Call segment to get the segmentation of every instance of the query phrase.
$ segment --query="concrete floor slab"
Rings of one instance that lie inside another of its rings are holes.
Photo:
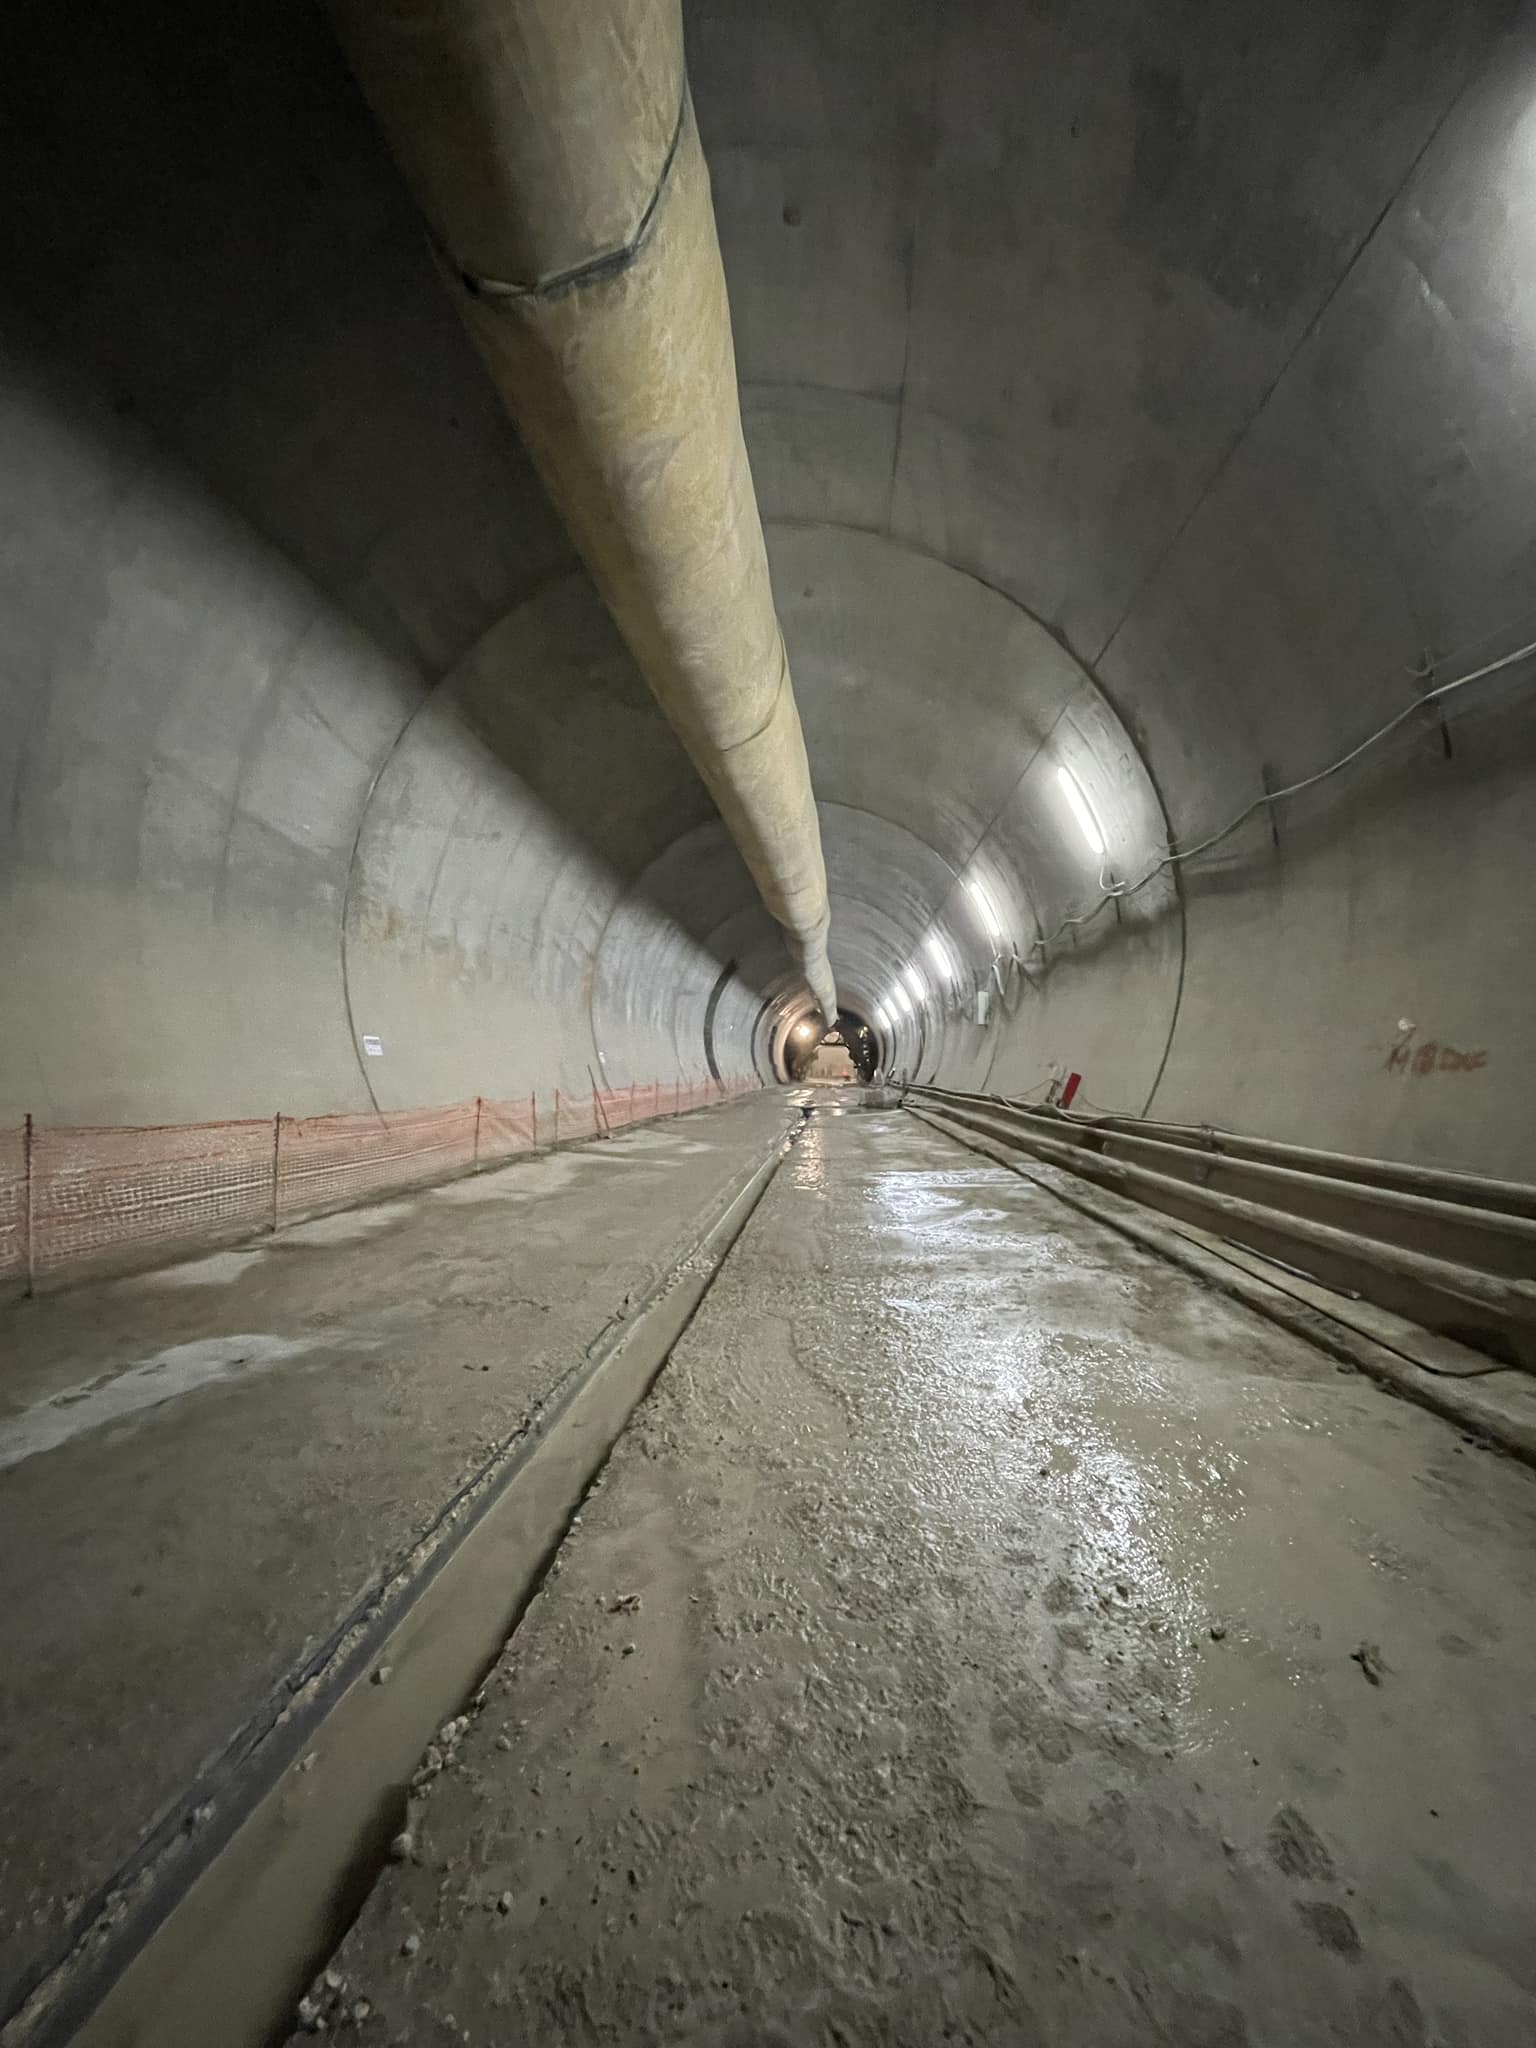
[[[492,1679],[486,1702],[413,1807],[413,1859],[386,1870],[308,2010],[340,2036],[384,2043],[938,2043],[1420,2048],[1529,2041],[1536,2026],[1530,1759],[1536,1727],[1536,1486],[1527,1470],[1469,1448],[1444,1421],[1391,1399],[1296,1338],[908,1118],[818,1119],[775,1181],[607,1471]]]
[[[584,1356],[626,1299],[639,1299],[787,1119],[781,1100],[759,1097],[285,1232],[262,1244],[0,1310],[0,1586],[7,1646],[0,1669],[0,1986],[15,1985],[64,1942],[83,1906],[261,1703],[316,1651],[476,1470]]]

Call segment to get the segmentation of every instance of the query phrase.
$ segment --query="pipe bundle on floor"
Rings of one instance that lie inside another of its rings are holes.
[[[344,48],[428,219],[466,320],[551,494],[645,678],[705,782],[829,1025],[837,1002],[827,952],[829,910],[817,815],[742,432],[729,311],[707,173],[689,99],[677,0],[331,0]]]

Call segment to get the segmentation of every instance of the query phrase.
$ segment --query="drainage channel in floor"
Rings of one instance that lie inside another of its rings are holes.
[[[242,1732],[83,1915],[86,1931],[0,2023],[0,2048],[204,2048],[259,2048],[283,2036],[316,1963],[329,1952],[391,1852],[413,1775],[437,1731],[459,1719],[538,1588],[592,1481],[699,1306],[798,1132],[757,1159],[642,1300],[615,1316],[527,1428],[499,1449],[393,1574]]]

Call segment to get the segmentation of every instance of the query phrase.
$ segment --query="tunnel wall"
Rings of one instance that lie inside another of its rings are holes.
[[[1130,737],[1176,845],[1204,838],[1268,789],[1323,769],[1430,686],[1528,639],[1536,504],[1530,493],[1536,77],[1529,14],[1502,9],[1227,8],[1193,22],[1173,6],[912,8],[899,50],[872,6],[821,12],[708,0],[694,11],[693,64],[730,275],[755,468],[769,509],[828,514],[942,560],[1020,606],[1076,657]],[[1028,1092],[1055,1068],[1080,1068],[1090,1103],[1528,1177],[1536,1173],[1536,1108],[1525,1082],[1536,1024],[1528,921],[1516,905],[1536,814],[1529,666],[1416,717],[1357,767],[1256,821],[1177,879],[1062,935],[987,1048],[953,1018],[939,1028],[943,1077]],[[1030,894],[1086,915],[1098,890],[1043,887],[1040,846],[1017,878],[1022,933]]]
[[[1325,767],[1425,689],[1531,636],[1536,70],[1528,21],[1495,5],[1211,9],[993,4],[883,6],[700,0],[688,10],[691,65],[733,302],[745,425],[820,803],[839,983],[866,1010],[937,940],[954,971],[892,1044],[893,1065],[1026,1095],[1076,1067],[1091,1103],[1536,1178],[1528,870],[1536,724],[1521,667],[1414,717],[1366,759],[1114,905],[1168,844],[1198,841],[1272,788]],[[0,224],[6,459],[0,466],[5,702],[0,1119],[137,1121],[358,1108],[703,1071],[707,1016],[722,1069],[760,1073],[791,982],[741,865],[627,662],[452,317],[412,210],[314,13],[239,7],[106,22],[83,53],[63,18],[28,18],[39,47],[5,72],[6,123],[31,171]],[[1090,800],[1107,852],[1091,859],[1060,799],[1064,765]],[[976,919],[973,879],[996,908],[1003,944]]]
[[[1100,664],[1110,693],[1132,704],[1179,837],[1193,838],[1263,789],[1308,776],[1394,716],[1416,695],[1535,638],[1536,503],[1530,492],[1536,376],[1536,67],[1529,32],[1495,43],[1451,102],[1379,226],[1293,353],[1276,388],[1162,561]],[[1168,1116],[1215,1113],[1295,1139],[1345,1131],[1356,1148],[1529,1177],[1536,1173],[1536,1111],[1527,1081],[1536,1047],[1530,926],[1516,903],[1536,826],[1536,718],[1529,661],[1420,713],[1358,765],[1257,822],[1188,876],[1189,961],[1184,1002],[1156,1109]],[[1219,698],[1226,713],[1218,725],[1201,714]]]
[[[420,663],[389,653],[182,468],[77,391],[47,398],[19,365],[7,386],[8,693],[9,769],[0,1027],[6,1048],[0,1121],[143,1123],[414,1105],[705,1074],[704,1012],[719,971],[705,917],[719,897],[686,903],[661,871],[719,823],[583,575],[572,571],[512,613],[434,686]],[[727,1077],[749,1070],[750,995],[734,980],[715,1002],[717,1065]],[[708,844],[701,869],[743,909],[756,899],[727,841]]]
[[[0,1038],[5,1045],[0,1121],[136,1123],[364,1107],[368,1101],[348,1029],[339,937],[357,821],[374,776],[422,694],[420,675],[365,636],[193,478],[79,389],[47,393],[14,362],[5,392],[7,462],[0,466],[7,562],[6,781]]]
[[[0,701],[4,806],[0,810],[0,1123],[163,1122],[412,1105],[705,1074],[704,1016],[720,965],[646,877],[714,815],[618,643],[447,305],[415,218],[318,15],[298,6],[106,22],[83,54],[62,18],[30,22],[27,62],[6,67],[6,126],[35,170],[1,228]],[[711,1016],[719,1073],[749,1073],[752,996],[727,981]],[[711,845],[708,860],[751,900],[735,853]]]

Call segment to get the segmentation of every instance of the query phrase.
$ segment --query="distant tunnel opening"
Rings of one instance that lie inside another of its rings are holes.
[[[818,1035],[816,1021],[806,1018],[791,1028],[785,1040],[783,1054],[786,1079],[795,1083],[818,1081],[868,1082],[873,1076],[881,1058],[878,1038],[867,1020],[855,1010],[841,1009],[832,1028]]]

